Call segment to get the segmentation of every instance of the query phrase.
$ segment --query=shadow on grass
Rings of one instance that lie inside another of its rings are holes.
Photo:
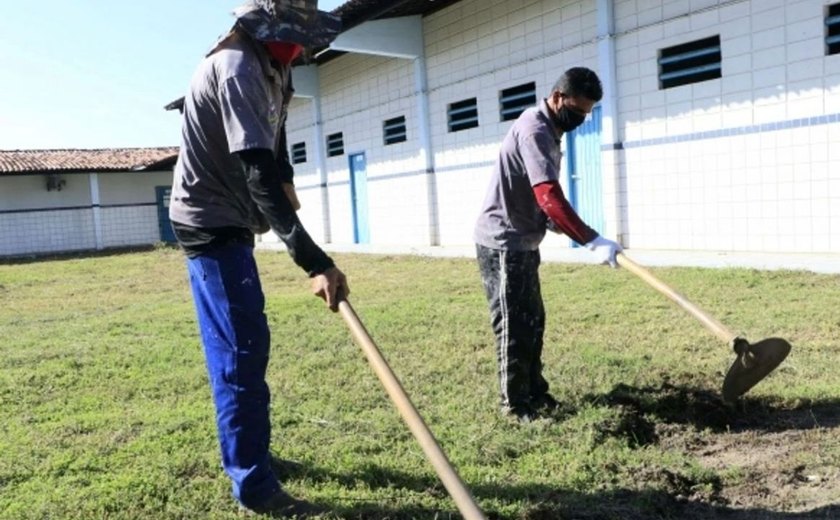
[[[746,397],[731,405],[726,404],[716,392],[703,388],[664,383],[659,386],[635,387],[623,384],[616,385],[611,391],[605,394],[584,396],[583,401],[595,405],[617,407],[620,411],[618,418],[603,428],[602,434],[627,437],[631,445],[647,445],[657,441],[656,425],[663,424],[692,425],[699,429],[708,429],[716,433],[750,431],[776,432],[837,427],[840,423],[840,399],[810,400],[800,400],[793,404],[785,403],[772,398],[758,398]]]
[[[56,261],[63,261],[77,259],[100,258],[105,258],[151,251],[161,249],[167,249],[178,250],[178,245],[162,243],[152,245],[126,246],[109,248],[101,250],[86,250],[72,251],[60,253],[38,253],[23,255],[19,255],[4,257],[0,257],[0,265],[25,265],[35,263],[42,263]]]
[[[709,519],[754,520],[773,520],[836,519],[840,513],[840,506],[833,505],[799,513],[777,512],[759,508],[735,508],[728,506],[693,501],[677,498],[668,492],[655,490],[637,491],[620,489],[614,491],[594,493],[589,495],[559,491],[546,494],[541,501],[532,501],[530,506],[519,514],[510,518],[521,520],[559,520],[563,519],[586,520],[641,520],[664,519],[694,520]],[[504,518],[494,517],[490,513],[489,518]]]
[[[471,491],[479,504],[485,501],[497,503],[525,503],[520,511],[510,514],[503,514],[490,510],[483,511],[488,519],[505,520],[620,520],[680,519],[684,520],[716,519],[751,520],[840,519],[840,506],[833,505],[797,513],[777,512],[759,508],[732,508],[713,493],[708,502],[688,500],[680,497],[690,496],[695,483],[672,478],[661,490],[635,490],[621,489],[585,494],[561,490],[540,484],[508,485],[471,485]],[[347,473],[335,473],[323,469],[298,465],[285,477],[310,481],[337,483],[350,488],[362,487],[375,490],[391,490],[394,498],[374,502],[338,497],[317,504],[332,511],[330,515],[323,517],[357,520],[461,519],[453,503],[448,511],[400,503],[405,493],[423,493],[439,498],[447,497],[447,493],[440,481],[432,477],[422,477],[371,466]]]

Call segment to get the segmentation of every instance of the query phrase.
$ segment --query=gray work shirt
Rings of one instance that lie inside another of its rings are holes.
[[[533,185],[559,180],[559,171],[562,157],[560,141],[562,134],[555,129],[545,99],[539,105],[523,112],[511,127],[502,142],[498,158],[494,166],[488,190],[472,236],[477,244],[493,249],[521,251],[537,250],[546,233],[547,217],[540,208],[533,192]]]
[[[249,149],[264,148],[277,152],[280,130],[284,123],[291,94],[290,67],[281,67],[281,71],[271,66],[267,52],[245,34],[233,31],[221,40],[200,64],[192,78],[189,92],[185,99],[180,153],[175,167],[169,212],[172,221],[199,228],[240,227],[259,233],[269,231],[268,223],[252,199],[248,189],[243,165],[233,153]]]

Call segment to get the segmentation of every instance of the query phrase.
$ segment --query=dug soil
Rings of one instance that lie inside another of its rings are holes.
[[[638,388],[620,385],[606,396],[607,403],[621,409],[621,419],[603,434],[626,436],[630,444],[642,447],[647,445],[688,455],[706,470],[704,478],[689,477],[691,473],[659,468],[644,468],[633,475],[637,488],[623,497],[618,493],[611,506],[599,507],[594,511],[568,511],[571,518],[673,518],[683,520],[714,518],[734,518],[739,520],[768,519],[840,519],[840,400],[804,400],[792,403],[775,402],[771,399],[746,397],[733,406],[725,404],[714,392],[666,383],[658,387]]]

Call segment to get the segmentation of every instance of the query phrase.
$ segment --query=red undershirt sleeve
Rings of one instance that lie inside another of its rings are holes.
[[[593,240],[599,234],[585,224],[565,197],[558,181],[552,181],[538,184],[533,189],[538,205],[553,223],[555,228],[568,236],[576,242],[583,245]]]

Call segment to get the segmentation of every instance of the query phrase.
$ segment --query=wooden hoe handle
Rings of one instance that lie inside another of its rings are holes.
[[[660,292],[669,298],[697,319],[724,342],[731,343],[737,336],[729,330],[721,323],[691,302],[684,296],[654,276],[650,271],[631,260],[620,252],[616,257],[617,263],[621,266],[639,277]]]
[[[402,386],[347,300],[343,298],[339,303],[339,311],[349,328],[355,340],[362,349],[369,363],[380,380],[389,396],[418,442],[461,513],[466,520],[485,520],[484,516],[455,470],[405,392]]]

